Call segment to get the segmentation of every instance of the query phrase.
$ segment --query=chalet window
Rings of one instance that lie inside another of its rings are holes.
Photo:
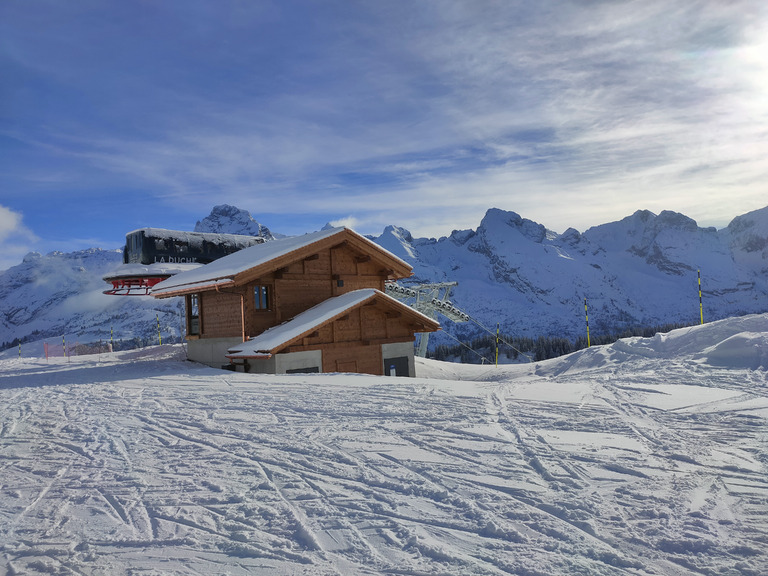
[[[263,285],[256,285],[254,288],[254,302],[256,310],[271,310],[270,294],[269,286]]]
[[[189,296],[188,305],[188,335],[200,335],[200,317],[199,294],[193,294]]]

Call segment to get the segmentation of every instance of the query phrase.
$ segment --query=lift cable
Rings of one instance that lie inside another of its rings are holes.
[[[460,344],[478,356],[484,361],[490,364],[494,364],[478,352],[465,343],[460,340],[451,334],[447,332],[443,332],[443,334],[453,339]]]
[[[498,337],[499,340],[526,358],[531,362],[534,362],[531,356],[517,348],[509,342],[499,336]],[[496,333],[492,331],[470,316],[469,320],[485,331],[492,335],[492,336],[497,337]]]
[[[471,322],[526,358],[533,363],[533,358],[517,348],[513,344],[502,338],[465,312],[457,307],[448,299],[451,289],[458,283],[452,282],[406,286],[393,282],[388,282],[385,287],[388,294],[402,300],[416,298],[416,302],[410,305],[414,308],[435,320],[438,313],[455,322]],[[423,334],[419,347],[419,356],[424,356],[426,352],[426,342],[429,334]],[[487,360],[474,350],[456,338],[460,344],[467,347],[482,358]],[[445,290],[441,298],[440,290]],[[454,336],[444,331],[450,337]]]

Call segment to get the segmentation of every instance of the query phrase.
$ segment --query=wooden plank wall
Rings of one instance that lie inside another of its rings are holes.
[[[203,331],[200,337],[229,337],[240,336],[242,332],[240,294],[244,296],[246,337],[254,337],[270,327],[291,319],[300,313],[336,295],[363,288],[385,289],[386,273],[379,264],[354,250],[345,243],[298,260],[237,290],[218,293],[213,291],[201,293],[201,308]],[[388,338],[390,320],[380,315],[365,313],[362,323],[358,313],[356,328],[352,325],[340,325],[343,341],[360,340],[364,324],[364,331],[371,334],[370,338]],[[270,286],[271,310],[257,310],[254,303],[254,288],[258,285]]]
[[[336,347],[323,350],[323,372],[353,372],[377,375],[383,375],[383,359],[380,345],[371,344],[373,345],[352,345],[341,347]]]
[[[414,331],[406,320],[400,316],[388,317],[389,312],[381,305],[365,305],[350,312],[332,323],[332,332],[323,332],[325,340],[315,340],[316,344],[338,344],[359,341],[374,341],[378,342],[395,339],[402,341],[412,340],[414,336]]]
[[[241,336],[241,301],[239,293],[234,294],[230,292],[222,293],[213,291],[200,294],[201,304],[201,312],[204,316],[201,337],[209,338]]]
[[[315,278],[300,276],[294,278],[284,275],[283,278],[274,280],[274,296],[280,321],[288,320],[300,313],[330,298],[333,294],[329,277]]]

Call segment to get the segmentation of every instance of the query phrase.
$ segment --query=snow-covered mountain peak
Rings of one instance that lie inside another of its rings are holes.
[[[580,242],[581,238],[581,233],[574,228],[570,227],[557,238],[560,242],[571,246],[575,246]]]
[[[393,225],[385,226],[385,228],[380,236],[370,238],[376,243],[400,258],[411,262],[418,257],[412,245],[414,240],[411,233],[407,229],[399,227]]]
[[[254,236],[261,236],[268,240],[275,239],[268,228],[255,220],[248,211],[229,205],[224,204],[215,206],[209,215],[202,220],[197,222],[194,229],[195,232],[238,234]]]
[[[657,231],[667,230],[671,229],[689,232],[695,232],[699,230],[699,228],[695,220],[680,213],[666,210],[660,213],[654,220],[654,226]]]
[[[662,262],[662,260],[675,259],[669,252],[678,252],[686,247],[696,244],[706,243],[705,237],[713,235],[714,230],[700,228],[694,220],[680,213],[669,211],[664,211],[657,215],[647,210],[639,210],[624,219],[590,228],[582,236],[592,244],[599,246],[608,252],[619,253],[627,252],[645,258],[651,258],[650,264]]]
[[[491,208],[486,213],[478,229],[478,233],[482,233],[490,236],[495,236],[500,235],[505,236],[509,234],[507,228],[511,228],[527,239],[540,244],[547,236],[547,229],[542,225],[531,220],[522,217],[515,212],[502,210],[495,208]]]
[[[109,296],[102,293],[107,287],[102,278],[122,260],[122,250],[105,250],[93,248],[74,252],[52,252],[45,255],[29,253],[21,263],[0,274],[0,335],[0,342],[7,342],[17,338],[23,340],[37,336],[43,338],[53,336],[92,341],[108,336],[112,327],[116,339],[131,339],[157,333],[157,316],[162,316],[162,323],[175,330],[175,337],[179,336],[178,303],[159,304],[150,298],[129,298]]]
[[[593,246],[615,258],[624,259],[628,266],[634,267],[632,259],[641,259],[646,264],[665,274],[671,274],[677,276],[686,276],[700,267],[705,266],[710,269],[729,270],[733,263],[730,252],[714,228],[700,228],[694,220],[682,214],[671,211],[664,211],[657,215],[647,210],[640,210],[622,220],[590,228],[582,236]]]
[[[731,234],[732,246],[728,241],[728,231],[699,227],[694,220],[678,212],[664,211],[658,215],[643,209],[621,220],[594,227],[582,233],[572,228],[559,235],[514,212],[490,209],[477,229],[457,231],[438,241],[416,238],[409,242],[399,235],[400,252],[385,244],[414,266],[415,279],[420,282],[458,281],[451,300],[481,322],[491,324],[498,322],[519,334],[580,335],[585,297],[590,298],[594,330],[609,332],[640,325],[654,325],[698,320],[697,269],[704,279],[705,317],[710,320],[730,315],[765,311],[768,286],[763,269],[768,268],[768,234],[759,235],[762,230],[768,231],[768,208],[732,225],[741,235]],[[395,243],[392,233],[383,237]],[[457,332],[470,329],[459,326]]]
[[[729,224],[726,230],[730,236],[731,242],[731,246],[746,252],[765,252],[766,247],[768,247],[768,207],[742,215],[736,218]]]
[[[450,239],[451,241],[458,245],[462,245],[472,239],[476,234],[475,230],[468,229],[466,230],[455,230],[451,232]]]
[[[731,233],[737,233],[744,230],[751,229],[755,229],[763,233],[768,232],[768,205],[766,207],[743,214],[734,218],[727,228]]]
[[[389,225],[384,228],[383,234],[390,234],[401,239],[406,242],[412,242],[413,238],[411,232],[404,228],[393,225]]]

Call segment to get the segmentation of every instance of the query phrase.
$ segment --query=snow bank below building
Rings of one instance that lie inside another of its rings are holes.
[[[538,364],[493,367],[418,361],[416,379],[337,374],[269,376],[223,372],[184,361],[182,347],[169,346],[67,359],[0,359],[0,572],[106,574],[363,574],[761,574],[768,563],[768,449],[764,440],[768,414],[768,315],[725,320],[648,339],[630,339]]]

